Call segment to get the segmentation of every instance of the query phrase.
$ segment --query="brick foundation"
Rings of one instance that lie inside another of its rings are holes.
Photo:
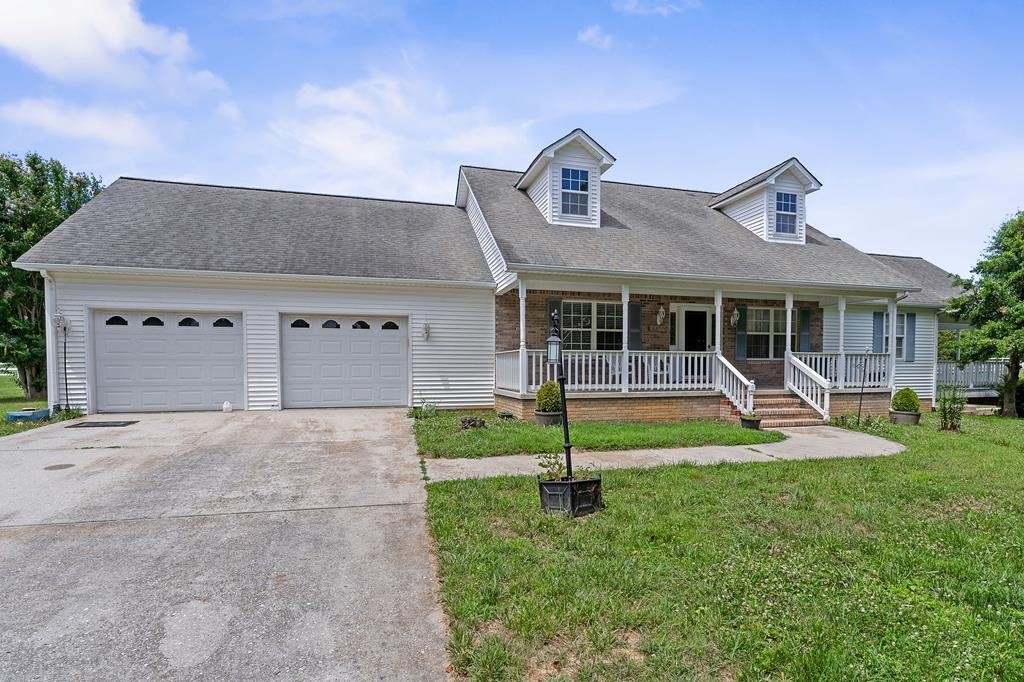
[[[862,415],[869,416],[887,416],[889,411],[891,396],[889,390],[873,392],[864,391]],[[830,416],[856,415],[861,395],[857,392],[840,393],[832,392],[830,396]],[[926,410],[924,402],[922,401],[922,411]]]
[[[568,397],[567,406],[570,420],[594,421],[632,420],[636,421],[671,422],[692,419],[732,419],[732,405],[718,395],[705,396],[625,397]],[[522,399],[501,395],[495,395],[495,410],[509,412],[519,419],[533,419],[535,401],[531,398]]]

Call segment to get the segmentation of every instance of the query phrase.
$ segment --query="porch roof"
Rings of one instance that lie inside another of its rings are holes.
[[[766,242],[724,214],[707,206],[716,193],[601,181],[601,228],[548,224],[526,193],[514,187],[521,173],[467,166],[462,169],[510,270],[524,271],[554,268],[579,271],[673,276],[682,278],[796,283],[838,287],[916,291],[918,286],[870,256],[809,226],[805,245]]]

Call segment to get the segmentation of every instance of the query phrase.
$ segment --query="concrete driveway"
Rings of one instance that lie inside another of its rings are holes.
[[[402,410],[371,409],[94,416],[88,420],[137,419],[140,423],[122,428],[69,428],[53,425],[0,440],[0,633],[0,679],[278,679],[429,680],[446,678],[443,615],[434,597],[435,582],[424,511],[425,496],[410,426]]]

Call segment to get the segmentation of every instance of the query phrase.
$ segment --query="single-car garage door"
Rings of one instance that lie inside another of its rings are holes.
[[[95,392],[98,410],[107,412],[205,410],[220,409],[225,400],[240,408],[243,402],[243,347],[240,315],[185,312],[144,312],[107,311],[93,313],[94,352],[96,368]]]
[[[283,407],[401,406],[408,404],[408,331],[406,318],[394,317],[295,315],[282,317],[282,385]]]

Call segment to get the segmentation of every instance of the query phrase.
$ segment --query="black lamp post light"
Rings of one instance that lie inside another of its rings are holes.
[[[573,470],[565,385],[565,375],[561,349],[562,343],[559,314],[557,310],[551,313],[552,326],[547,341],[547,361],[555,371],[559,389],[565,465],[565,476],[558,479],[550,479],[538,478],[540,496],[542,508],[545,512],[573,517],[591,514],[603,508],[600,476],[595,477],[575,478]]]

